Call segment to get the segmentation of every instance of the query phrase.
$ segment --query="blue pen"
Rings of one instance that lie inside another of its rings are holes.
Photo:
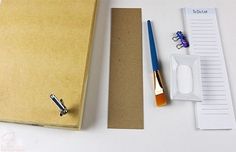
[[[154,78],[154,85],[156,101],[156,105],[159,106],[163,106],[167,104],[167,100],[165,95],[164,92],[163,84],[160,72],[160,67],[157,54],[157,50],[155,44],[154,37],[152,29],[152,25],[150,20],[148,20],[147,23],[148,28],[149,42],[151,55],[152,63]]]

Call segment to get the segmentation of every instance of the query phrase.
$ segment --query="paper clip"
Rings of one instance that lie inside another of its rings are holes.
[[[184,35],[181,31],[178,31],[176,32],[174,37],[172,37],[172,40],[176,42],[176,41],[180,40],[180,43],[175,46],[179,49],[183,48],[182,47],[186,48],[189,47],[189,43]]]
[[[59,100],[54,94],[51,94],[50,97],[52,100],[56,105],[58,107],[60,111],[60,116],[62,116],[66,114],[67,112],[68,114],[68,111],[64,104],[62,99]]]

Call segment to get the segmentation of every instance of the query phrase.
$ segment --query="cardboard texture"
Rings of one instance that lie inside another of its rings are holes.
[[[144,128],[143,115],[143,94],[142,61],[142,30],[141,13],[141,9],[113,8],[112,11],[111,36],[111,43],[110,66],[110,74],[109,97],[108,122],[108,128],[140,129]]]
[[[89,63],[90,49],[94,20],[95,16],[96,0],[2,0],[0,7],[0,81],[1,85],[0,90],[0,108],[1,106],[0,120],[3,121],[37,125],[76,128],[81,128],[83,109]],[[60,117],[58,109],[49,97],[52,92],[60,99],[62,98],[70,113]]]

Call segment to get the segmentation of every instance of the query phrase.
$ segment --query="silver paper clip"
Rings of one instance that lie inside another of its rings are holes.
[[[51,94],[50,97],[52,100],[56,105],[59,109],[60,111],[60,116],[62,116],[66,114],[67,112],[68,114],[68,111],[65,105],[64,104],[62,99],[59,100],[54,94]]]

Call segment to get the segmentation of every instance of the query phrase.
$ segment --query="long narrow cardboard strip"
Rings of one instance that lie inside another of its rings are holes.
[[[142,30],[141,13],[141,9],[135,8],[113,8],[112,11],[111,36],[111,43],[110,66],[110,74],[109,97],[108,122],[108,128],[141,129],[144,127],[143,116],[143,96],[142,61]]]

